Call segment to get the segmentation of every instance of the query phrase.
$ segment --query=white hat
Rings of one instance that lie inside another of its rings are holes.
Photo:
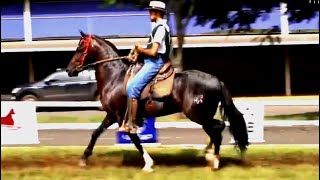
[[[166,11],[166,7],[165,3],[164,3],[160,1],[150,1],[149,6],[148,8],[145,8],[150,10],[151,9],[163,11],[165,12]]]

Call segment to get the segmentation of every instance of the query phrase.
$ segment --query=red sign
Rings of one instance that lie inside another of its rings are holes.
[[[14,113],[15,115],[14,109],[11,109],[8,114],[4,117],[1,117],[1,127],[5,127],[12,130],[16,130],[20,128],[22,127],[16,126],[15,125],[14,120],[12,116]]]

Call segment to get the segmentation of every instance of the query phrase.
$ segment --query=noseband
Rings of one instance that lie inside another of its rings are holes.
[[[86,68],[90,66],[95,66],[93,65],[99,64],[104,62],[108,62],[120,60],[125,59],[131,60],[130,57],[131,56],[122,56],[109,58],[100,60],[93,63],[88,64],[84,66],[83,65],[85,60],[88,53],[88,51],[90,44],[92,40],[92,35],[89,35],[87,38],[83,37],[82,36],[82,40],[85,44],[85,50],[82,55],[81,63],[76,68],[76,70],[80,72],[81,71]],[[132,50],[131,50],[130,54],[134,51]]]

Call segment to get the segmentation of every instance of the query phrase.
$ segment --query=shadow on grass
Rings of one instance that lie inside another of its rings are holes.
[[[169,154],[165,152],[154,154],[156,153],[150,153],[150,155],[153,159],[155,163],[155,165],[160,166],[172,167],[179,166],[200,167],[204,167],[208,165],[208,163],[205,158],[203,153],[199,153],[199,150],[195,150],[189,149],[191,150],[185,150],[176,154]],[[132,166],[136,167],[138,166],[142,167],[144,164],[142,157],[137,153],[133,151],[125,151],[123,160],[122,164],[125,166]],[[253,164],[249,162],[245,161],[244,161],[239,157],[221,157],[220,162],[220,169],[221,169],[225,167],[232,166],[232,165],[244,167],[253,167]]]

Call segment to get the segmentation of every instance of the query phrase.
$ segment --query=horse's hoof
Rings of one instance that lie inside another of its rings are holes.
[[[87,165],[87,160],[81,158],[78,165],[81,167],[86,167]]]
[[[218,158],[215,158],[213,161],[213,168],[211,169],[215,170],[218,170],[219,169],[220,161]]]
[[[206,157],[206,159],[208,162],[208,166],[211,167],[212,170],[218,170],[219,168],[220,163],[220,159],[219,155],[215,155],[210,153],[207,153],[205,159]]]
[[[149,167],[145,167],[141,170],[144,172],[150,173],[154,172],[154,169]]]

